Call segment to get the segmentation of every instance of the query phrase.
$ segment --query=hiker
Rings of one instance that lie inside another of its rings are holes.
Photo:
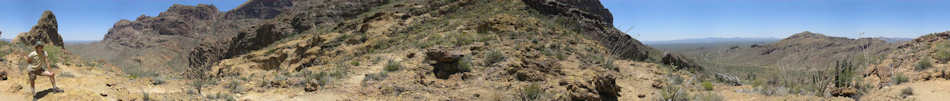
[[[27,60],[29,64],[28,69],[27,67],[29,77],[29,81],[31,89],[33,94],[36,94],[35,89],[35,83],[36,77],[37,75],[42,76],[49,76],[53,87],[51,89],[56,90],[60,89],[56,86],[55,77],[55,73],[48,71],[50,66],[48,62],[47,57],[48,56],[47,52],[43,50],[44,46],[42,43],[37,42],[35,46],[34,47],[35,50],[28,55]]]

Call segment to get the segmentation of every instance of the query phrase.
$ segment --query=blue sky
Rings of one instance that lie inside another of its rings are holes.
[[[140,15],[157,16],[160,12],[164,11],[173,4],[195,5],[200,3],[203,4],[212,4],[222,11],[231,10],[247,0],[0,0],[0,31],[4,32],[0,38],[11,39],[21,32],[26,32],[34,25],[41,15],[44,10],[51,10],[56,15],[59,26],[59,33],[63,36],[64,40],[101,40],[114,23],[122,19],[126,19],[133,20]]]
[[[642,41],[655,41],[681,39],[715,37],[764,37],[783,38],[798,32],[809,31],[835,36],[859,37],[858,33],[865,33],[864,37],[878,37],[876,36],[913,38],[925,34],[950,30],[950,0],[600,0],[612,12],[614,19],[614,25],[619,29],[624,31],[631,29],[629,34]]]

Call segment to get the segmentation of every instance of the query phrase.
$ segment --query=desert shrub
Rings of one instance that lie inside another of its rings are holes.
[[[385,72],[377,72],[379,73],[375,73],[365,74],[363,81],[379,81],[383,80],[388,77],[388,74]]]
[[[915,70],[920,71],[920,70],[924,70],[932,67],[933,66],[931,62],[930,58],[925,58],[921,59],[916,65],[915,63]]]
[[[898,73],[895,75],[891,77],[893,77],[892,80],[893,84],[900,84],[905,83],[909,81],[909,78],[904,75],[902,74],[904,73]]]
[[[222,93],[219,93],[215,94],[207,95],[206,98],[211,99],[221,100],[226,101],[237,101],[232,94]]]
[[[540,97],[543,92],[539,85],[537,84],[531,84],[527,86],[521,90],[521,96],[523,101],[532,101],[537,99],[540,98]]]
[[[655,100],[659,101],[689,101],[690,95],[689,96],[688,92],[681,90],[681,88],[672,86],[668,86],[663,89],[660,95],[662,96],[657,98],[660,98]]]
[[[496,51],[492,51],[487,54],[487,59],[486,59],[488,64],[493,64],[504,61],[506,58],[502,52]]]
[[[461,33],[457,33],[455,34],[451,34],[453,35],[452,37],[456,40],[453,40],[453,45],[456,46],[461,46],[471,44],[478,40],[480,38],[478,38],[479,36],[475,34]]]
[[[834,80],[833,84],[837,87],[851,87],[850,83],[853,79],[855,75],[855,70],[856,66],[850,62],[848,61],[838,61],[835,63],[834,72]]]
[[[323,71],[315,73],[314,73],[310,71],[305,71],[305,78],[308,80],[316,80],[318,84],[318,85],[323,86],[332,83],[332,81],[336,79],[343,78],[346,74],[347,70],[345,69],[346,67],[341,66],[337,66],[337,67],[331,70],[327,71]]]
[[[398,71],[402,66],[397,62],[390,60],[384,68],[385,71],[390,72]]]
[[[720,94],[716,93],[705,93],[701,94],[697,94],[694,99],[694,101],[724,101],[724,99]]]
[[[703,89],[707,91],[711,91],[715,88],[713,88],[713,84],[711,82],[705,81],[701,83],[702,87],[705,88]]]
[[[225,88],[229,89],[230,92],[235,93],[243,92],[243,89],[240,84],[242,84],[242,83],[235,80],[232,80],[232,81],[225,85]]]
[[[47,44],[49,45],[44,45],[44,49],[43,50],[47,52],[48,58],[47,56],[48,61],[51,66],[55,67],[54,63],[55,64],[60,62],[63,60],[64,56],[63,54],[65,54],[63,49],[57,46]]]
[[[908,87],[901,90],[901,96],[909,96],[914,94],[913,91],[914,90],[910,87]]]
[[[950,42],[945,41],[941,41],[936,44],[935,50],[936,52],[934,56],[933,57],[939,61],[942,62],[948,62],[946,61],[950,60]]]
[[[459,70],[467,72],[472,70],[472,61],[471,57],[467,56],[463,56],[458,62],[457,60],[457,65],[456,70]]]
[[[359,66],[360,64],[360,62],[358,61],[352,61],[349,63],[353,66]]]
[[[617,68],[618,67],[614,66],[614,60],[608,56],[606,56],[603,58],[603,62],[602,67],[606,68],[604,69],[612,70],[616,70]]]
[[[668,75],[668,78],[667,78],[670,83],[676,85],[682,84],[683,80],[683,78],[679,76],[675,75]]]

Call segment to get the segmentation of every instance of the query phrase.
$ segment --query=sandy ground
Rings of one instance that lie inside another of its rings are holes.
[[[924,81],[908,83],[892,86],[887,87],[880,89],[875,90],[868,94],[862,97],[862,100],[877,101],[907,100],[916,101],[943,101],[950,100],[950,85],[950,81],[946,80],[933,80],[929,81]],[[902,96],[901,91],[902,90],[909,87],[912,88],[913,94],[906,96]]]

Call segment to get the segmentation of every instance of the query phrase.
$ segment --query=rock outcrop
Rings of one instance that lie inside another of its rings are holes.
[[[229,19],[242,19],[249,18],[268,19],[273,18],[280,14],[293,5],[293,3],[289,0],[250,0],[228,12],[224,16],[224,18]]]
[[[33,26],[29,32],[22,33],[18,35],[13,39],[12,43],[23,43],[29,45],[37,44],[35,42],[42,42],[46,44],[51,44],[59,47],[63,47],[64,43],[62,38],[58,32],[58,26],[56,18],[52,11],[47,10],[43,12],[43,13],[37,24]]]
[[[690,61],[690,60],[683,56],[679,55],[671,54],[672,53],[668,53],[664,55],[661,61],[661,63],[669,65],[676,66],[676,69],[680,69],[697,70],[702,70],[703,68],[695,63]]]
[[[613,27],[612,22],[613,21],[612,16],[609,11],[600,4],[600,2],[593,0],[521,0],[529,6],[545,14],[554,15],[565,16],[572,21],[567,23],[576,23],[578,27],[581,27],[580,32],[594,40],[598,40],[600,44],[609,49],[608,51],[615,55],[617,55],[624,58],[636,60],[644,60],[650,58],[649,54],[655,50],[642,44],[642,43],[621,31]]]

